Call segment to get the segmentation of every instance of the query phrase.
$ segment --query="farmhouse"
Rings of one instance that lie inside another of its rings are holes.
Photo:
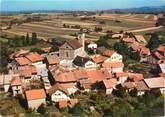
[[[28,108],[33,108],[31,109],[36,108],[37,109],[41,104],[45,104],[46,102],[46,95],[44,89],[36,89],[34,90],[29,90],[25,92],[27,102],[28,106]]]
[[[161,93],[164,94],[165,94],[165,78],[161,77],[156,77],[154,78],[150,78],[144,79],[144,81],[149,88],[152,89],[160,89]]]
[[[67,91],[68,90],[63,87],[61,87],[63,86],[58,83],[57,83],[51,87],[48,91],[49,96],[50,96],[52,101],[57,102],[64,100],[68,100],[71,98],[67,95],[69,95],[69,92]]]
[[[88,57],[85,57],[77,56],[73,61],[74,66],[88,69],[92,69],[96,68],[96,64],[92,61],[93,60]]]
[[[22,84],[21,80],[19,76],[16,76],[12,78],[11,83],[12,90],[13,96],[17,96],[18,94],[22,94],[23,90],[22,92]]]
[[[113,89],[115,89],[115,87],[117,84],[117,80],[115,79],[111,79],[107,80],[104,80],[102,81],[104,88],[103,88],[105,92],[107,95],[112,93]]]

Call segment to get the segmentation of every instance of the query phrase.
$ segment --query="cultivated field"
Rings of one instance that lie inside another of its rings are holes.
[[[71,26],[79,25],[82,28],[90,29],[92,32],[87,35],[88,38],[97,39],[98,39],[100,35],[104,34],[107,30],[118,31],[125,30],[123,31],[128,31],[135,30],[140,31],[139,29],[149,28],[151,27],[155,27],[155,23],[157,19],[157,15],[145,14],[132,14],[128,13],[130,14],[102,14],[101,16],[97,14],[92,16],[76,16],[76,17],[70,14],[50,14],[46,17],[50,16],[48,20],[46,20],[38,22],[23,23],[19,25],[12,25],[11,29],[6,30],[2,30],[3,33],[10,35],[26,35],[27,32],[31,33],[32,32],[36,32],[38,35],[38,37],[46,40],[50,38],[60,37],[67,38],[75,38],[70,35],[74,35],[74,34],[79,32],[80,30],[79,28],[67,27],[62,26],[65,24]],[[93,31],[96,26],[102,27],[103,29],[102,33],[97,33]],[[83,20],[81,19],[85,17],[87,17],[90,19]],[[100,22],[104,22],[105,23],[100,23]],[[14,16],[17,17],[19,16]]]

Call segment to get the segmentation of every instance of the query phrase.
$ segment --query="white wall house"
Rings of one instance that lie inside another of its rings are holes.
[[[88,45],[88,49],[96,49],[97,48],[97,44],[93,42]]]
[[[41,104],[45,104],[46,102],[46,95],[44,89],[36,89],[34,90],[29,90],[25,92],[27,103],[28,104],[28,108],[30,108],[35,109],[33,108],[37,109]]]
[[[123,57],[121,57],[123,56],[115,52],[110,56],[108,56],[110,57],[106,59],[105,62],[122,62]]]
[[[51,93],[51,100],[55,102],[58,102],[62,100],[70,100],[70,98],[65,92],[59,90],[55,91],[52,95]]]

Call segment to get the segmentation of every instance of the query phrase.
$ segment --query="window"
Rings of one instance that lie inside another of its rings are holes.
[[[67,51],[66,53],[66,57],[69,57],[69,53]]]

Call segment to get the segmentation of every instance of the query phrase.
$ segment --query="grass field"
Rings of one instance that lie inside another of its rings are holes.
[[[93,19],[84,20],[80,19],[82,18],[81,16],[75,17],[71,15],[67,14],[66,15],[60,14],[49,14],[50,19],[45,21],[37,22],[24,23],[20,25],[16,25],[12,26],[12,28],[8,30],[3,30],[2,32],[7,34],[10,35],[25,35],[28,31],[29,33],[34,32],[36,32],[40,38],[44,39],[48,40],[46,39],[57,37],[66,37],[68,36],[79,32],[79,29],[67,28],[63,28],[63,24],[72,25],[79,25],[83,28],[88,28],[92,30],[94,30],[95,26],[101,26],[103,29],[103,33],[107,31],[108,30],[119,31],[123,30],[125,31],[129,30],[140,29],[149,27],[153,27],[155,24],[155,20],[154,20],[156,16],[155,15],[147,14],[132,14],[128,13],[130,14],[104,14],[100,16],[98,15],[89,16],[92,17],[96,17]],[[100,38],[98,37],[103,34],[100,33],[90,33],[88,36],[88,38],[93,38],[95,39]],[[105,22],[105,24],[100,24],[101,20]],[[116,20],[118,20],[121,22],[116,22]],[[74,38],[76,37],[71,37]]]

